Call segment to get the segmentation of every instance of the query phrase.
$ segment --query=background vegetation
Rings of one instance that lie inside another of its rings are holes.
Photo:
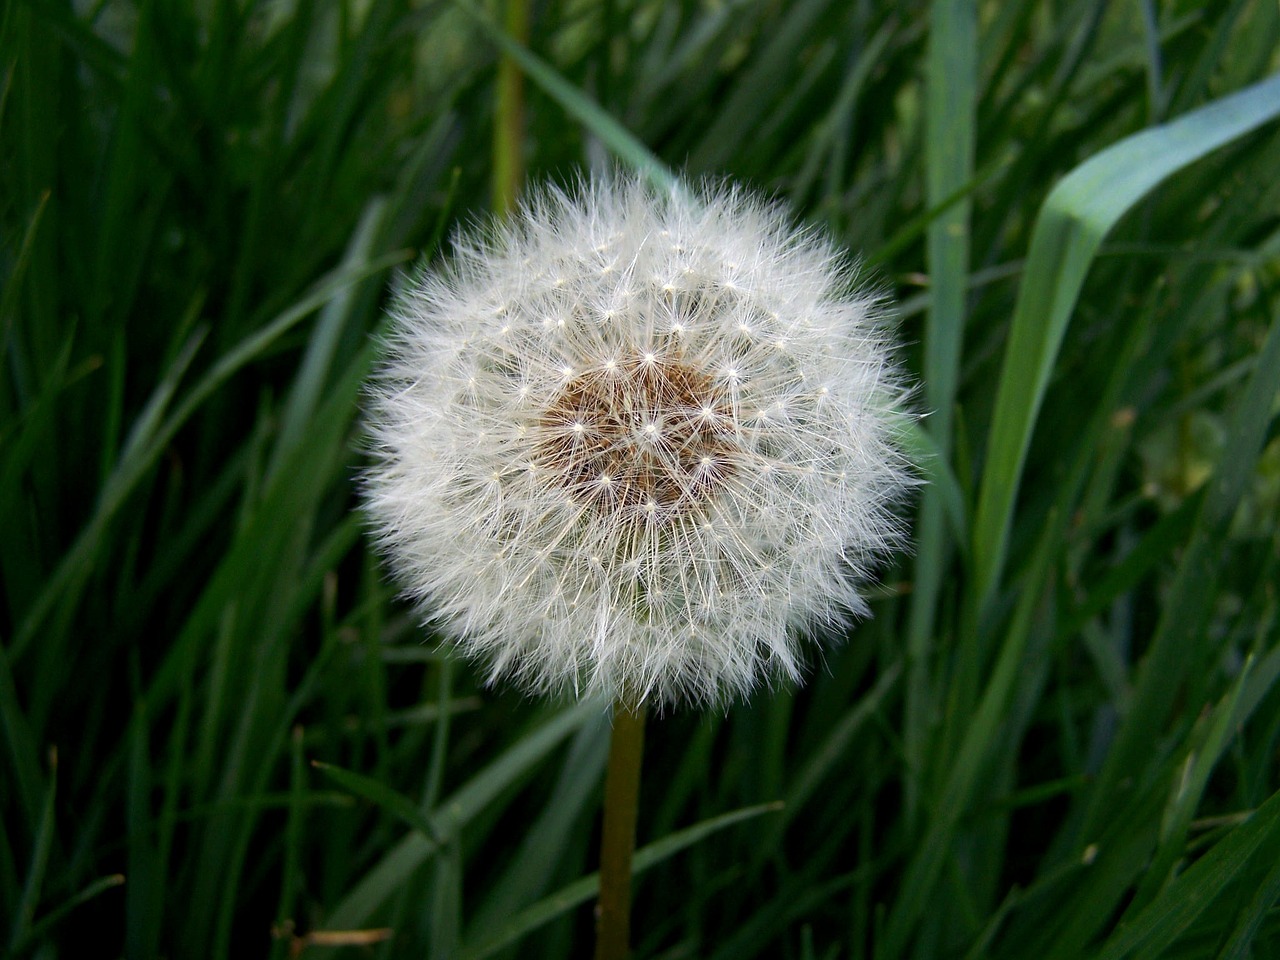
[[[887,571],[873,620],[815,655],[810,683],[713,715],[673,715],[651,723],[642,800],[634,929],[641,958],[1280,957],[1280,627],[1277,622],[1280,340],[1280,8],[1271,0],[951,0],[544,1],[534,6],[529,46],[550,71],[529,87],[527,158],[532,176],[565,178],[611,157],[737,179],[784,199],[856,252],[899,301],[906,364],[920,377],[931,482],[919,505],[914,554]],[[448,2],[12,1],[0,12],[0,640],[0,943],[14,957],[135,957],[567,957],[589,951],[597,815],[608,725],[601,706],[525,702],[442,660],[386,586],[357,516],[358,395],[394,269],[447,250],[450,225],[489,209],[497,51],[486,15]]]

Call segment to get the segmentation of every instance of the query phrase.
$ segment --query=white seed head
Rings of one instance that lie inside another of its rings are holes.
[[[765,682],[799,678],[802,660],[796,632],[841,624],[866,610],[858,591],[875,560],[902,538],[893,509],[912,480],[898,440],[908,414],[875,297],[856,289],[850,265],[821,236],[789,227],[785,212],[727,189],[660,194],[636,181],[598,180],[571,192],[536,191],[511,221],[457,236],[453,260],[423,275],[398,302],[386,359],[371,388],[369,417],[374,461],[366,480],[367,505],[381,545],[408,594],[463,654],[529,691],[599,694],[658,705],[723,703]]]

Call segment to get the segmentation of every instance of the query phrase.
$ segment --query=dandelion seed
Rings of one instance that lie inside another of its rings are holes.
[[[663,196],[636,182],[608,178],[569,192],[543,190],[489,239],[463,234],[455,259],[423,275],[398,304],[387,358],[371,390],[370,428],[374,458],[365,487],[377,538],[409,595],[462,653],[530,692],[579,691],[638,704],[720,704],[765,683],[800,677],[803,659],[797,632],[840,625],[866,609],[859,591],[876,560],[902,538],[893,507],[912,480],[899,440],[905,391],[893,365],[876,298],[855,287],[850,266],[819,235],[790,228],[782,211],[723,188]],[[608,244],[615,270],[573,254]],[[690,262],[723,266],[683,274],[679,295],[667,280]],[[768,339],[750,335],[761,321],[773,325]],[[823,384],[818,390],[796,390],[805,381]]]

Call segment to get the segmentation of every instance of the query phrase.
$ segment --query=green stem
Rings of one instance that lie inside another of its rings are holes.
[[[500,58],[498,69],[493,151],[493,210],[507,217],[514,209],[524,181],[524,151],[525,111],[524,78],[521,69],[509,54],[504,53]],[[504,28],[510,38],[521,45],[528,45],[530,13],[528,0],[505,0]]]
[[[600,860],[600,892],[597,913],[597,934],[595,960],[626,960],[629,953],[630,898],[632,856],[634,848],[645,716],[643,706],[630,707],[620,701],[614,705],[612,738],[605,784],[604,812]]]

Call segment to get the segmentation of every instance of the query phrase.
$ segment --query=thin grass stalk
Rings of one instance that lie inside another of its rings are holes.
[[[632,707],[620,701],[614,705],[612,735],[606,778],[600,860],[600,891],[597,912],[597,934],[595,960],[625,960],[629,954],[630,905],[632,860],[634,848],[644,731],[645,711],[643,706]]]

